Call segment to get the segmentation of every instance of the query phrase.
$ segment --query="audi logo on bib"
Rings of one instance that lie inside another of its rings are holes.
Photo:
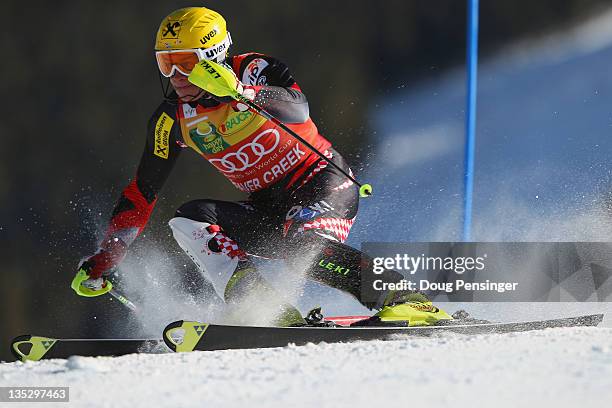
[[[208,160],[223,173],[229,174],[237,172],[242,172],[256,165],[263,158],[274,151],[278,147],[280,140],[280,133],[275,129],[267,129],[255,137],[251,142],[247,143],[234,152],[227,153],[221,158],[212,158]],[[265,137],[270,134],[274,136]]]
[[[247,126],[232,134],[226,135],[222,134],[224,142],[223,149],[211,150],[196,150],[239,189],[246,192],[258,191],[278,182],[295,170],[299,171],[291,177],[299,177],[301,173],[298,167],[312,165],[317,160],[317,156],[312,154],[309,150],[290,135],[269,121],[252,129]],[[314,144],[316,149],[329,147],[329,143],[319,135],[315,126],[309,120],[307,123],[295,125],[307,141]],[[222,117],[217,123],[226,123],[226,117]]]

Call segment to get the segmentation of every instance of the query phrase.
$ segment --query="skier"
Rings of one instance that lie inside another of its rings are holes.
[[[199,199],[182,204],[169,222],[174,238],[212,284],[217,294],[229,304],[242,305],[245,312],[253,302],[273,302],[277,311],[273,325],[301,325],[305,322],[295,307],[280,301],[281,297],[263,278],[253,262],[252,255],[285,260],[290,270],[304,270],[307,277],[349,293],[360,301],[362,253],[344,244],[357,214],[359,195],[357,185],[328,163],[333,162],[348,174],[352,174],[344,159],[320,133],[309,116],[308,101],[286,65],[275,58],[255,52],[230,56],[231,38],[222,15],[203,7],[190,7],[174,11],[163,19],[156,36],[155,52],[160,74],[170,80],[164,91],[164,99],[150,119],[143,153],[135,177],[124,190],[114,210],[105,236],[96,253],[83,261],[79,267],[89,278],[81,284],[93,291],[100,290],[108,273],[123,260],[130,245],[143,230],[155,205],[159,192],[185,147],[190,148],[207,160],[239,189],[250,194],[247,202],[230,202],[211,199]],[[230,98],[213,96],[187,80],[195,65],[203,59],[222,64],[237,77],[237,91],[259,105],[286,124],[323,155],[325,160],[272,122]],[[370,309],[380,309],[374,320],[413,320],[415,312],[426,322],[451,318],[418,294],[384,292],[376,302],[361,302]]]

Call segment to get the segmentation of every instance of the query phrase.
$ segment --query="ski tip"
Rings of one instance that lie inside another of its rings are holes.
[[[595,326],[599,325],[603,320],[604,318],[604,314],[595,314],[590,316],[591,318],[592,325]]]
[[[169,324],[164,328],[162,338],[164,342],[173,352],[177,352],[176,348],[177,344],[180,340],[178,337],[179,332],[173,337],[174,330],[181,327],[184,321],[180,320],[181,321],[176,321]]]
[[[566,319],[556,319],[560,321],[565,321],[569,322],[568,326],[598,326],[602,322],[604,318],[604,314],[594,314],[590,315],[586,315],[564,318]]]
[[[163,332],[163,341],[173,352],[184,352],[193,351],[197,346],[200,340],[209,326],[208,324],[194,321],[185,321],[182,320],[173,322],[166,326]]]
[[[25,362],[26,361],[38,361],[42,359],[49,350],[51,350],[57,341],[57,339],[28,335],[22,335],[14,338],[11,342],[10,350],[14,357],[19,361]]]

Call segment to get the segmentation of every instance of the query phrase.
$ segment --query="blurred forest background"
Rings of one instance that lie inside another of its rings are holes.
[[[13,1],[4,2],[2,92],[4,101],[0,131],[4,140],[0,155],[0,249],[3,260],[0,277],[0,360],[9,360],[8,340],[17,334],[32,333],[54,336],[104,336],[110,321],[125,318],[126,312],[106,299],[79,299],[68,287],[80,259],[93,252],[119,193],[133,175],[142,150],[148,118],[162,99],[153,50],[154,35],[162,18],[177,7],[203,5],[224,14],[234,41],[233,54],[254,50],[278,57],[288,64],[309,99],[312,118],[355,168],[377,165],[368,160],[368,146],[376,142],[376,132],[369,119],[371,112],[385,105],[385,98],[426,78],[431,79],[452,68],[462,67],[465,56],[466,0],[307,1],[225,2],[140,1],[122,2],[111,0],[103,2],[56,1],[20,3]],[[480,41],[481,59],[518,39],[541,35],[575,23],[597,12],[609,2],[602,0],[481,0]],[[146,234],[135,245],[134,253],[153,242],[182,257],[165,224],[176,207],[190,199],[208,197],[235,199],[244,197],[195,154],[184,154],[164,189]]]

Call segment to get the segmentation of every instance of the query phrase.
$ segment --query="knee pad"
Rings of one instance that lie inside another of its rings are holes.
[[[219,228],[208,223],[196,221],[187,218],[179,217],[175,217],[168,222],[175,239],[179,245],[195,263],[203,274],[212,284],[217,294],[223,299],[225,288],[232,275],[236,269],[239,259],[239,257],[231,253],[231,250],[224,250],[227,245],[236,245],[235,250],[238,250],[237,245],[225,236],[221,239],[232,242],[219,244],[219,239],[214,237],[220,232]]]

